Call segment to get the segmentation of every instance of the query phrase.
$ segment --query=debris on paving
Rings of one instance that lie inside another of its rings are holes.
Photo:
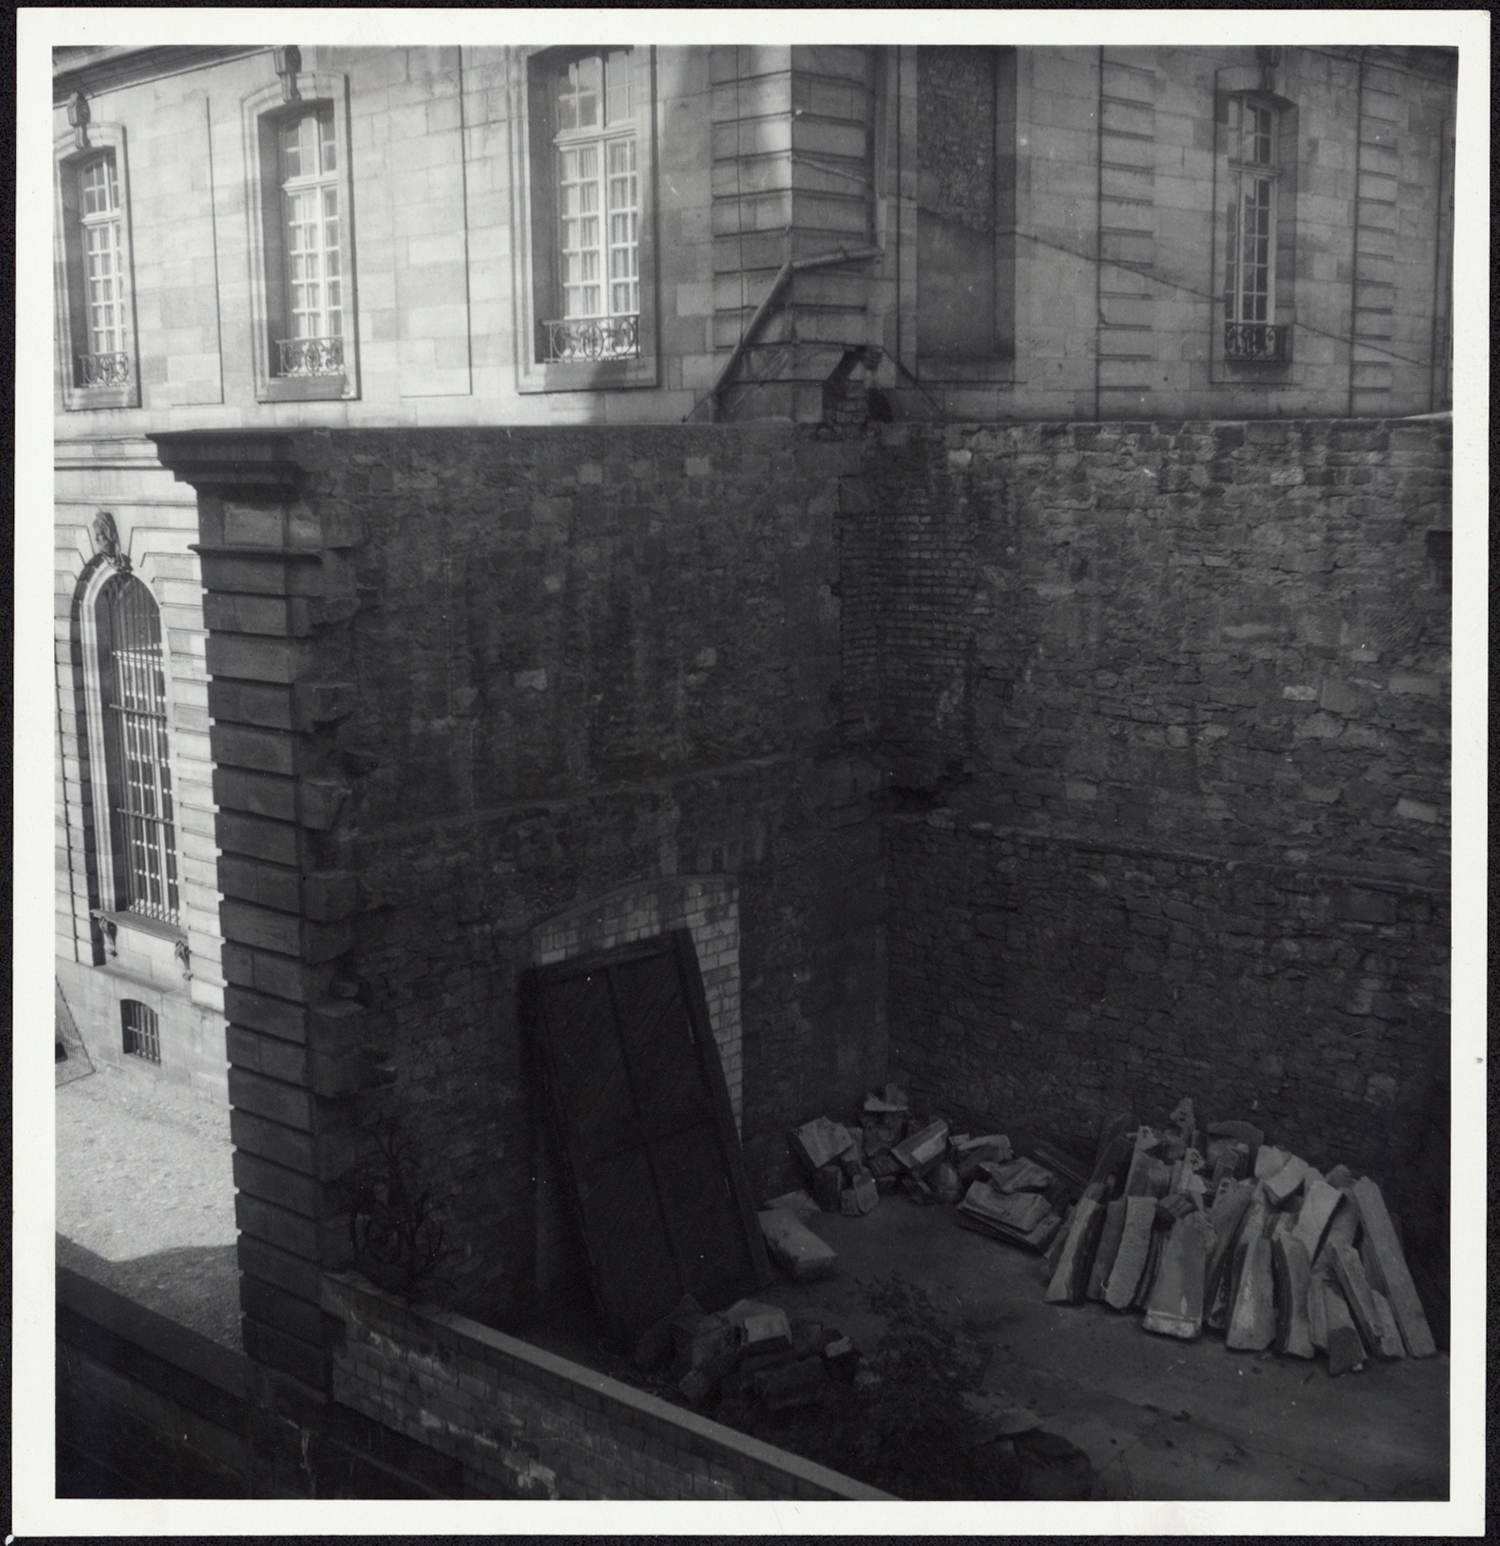
[[[804,1224],[819,1210],[859,1218],[896,1190],[919,1205],[949,1205],[962,1227],[1043,1257],[1046,1301],[1139,1312],[1146,1331],[1187,1340],[1209,1329],[1222,1334],[1229,1349],[1326,1359],[1331,1374],[1358,1370],[1369,1358],[1432,1357],[1437,1348],[1379,1186],[1339,1164],[1325,1174],[1248,1121],[1220,1120],[1201,1125],[1192,1100],[1185,1097],[1156,1128],[1117,1111],[1105,1118],[1092,1164],[1034,1135],[956,1132],[944,1116],[917,1113],[899,1085],[866,1094],[854,1126],[820,1116],[788,1133],[789,1146],[805,1174],[806,1188],[771,1201],[761,1216],[772,1256],[795,1278],[833,1272],[835,1256]]]

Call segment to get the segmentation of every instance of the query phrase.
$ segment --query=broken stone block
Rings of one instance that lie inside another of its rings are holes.
[[[1213,1228],[1203,1214],[1195,1212],[1174,1223],[1164,1245],[1157,1275],[1145,1307],[1144,1326],[1146,1330],[1183,1339],[1193,1339],[1200,1334],[1204,1312],[1204,1277],[1208,1253],[1214,1242]]]
[[[679,1311],[672,1319],[674,1357],[671,1374],[679,1380],[691,1370],[707,1370],[717,1379],[732,1366],[740,1347],[738,1329],[721,1315]]]
[[[864,1138],[862,1129],[857,1128],[850,1131],[850,1145],[839,1157],[837,1163],[844,1168],[846,1177],[853,1169],[863,1167],[865,1155]]]
[[[1326,1279],[1322,1282],[1329,1372],[1332,1377],[1362,1368],[1365,1357],[1364,1344],[1353,1322],[1347,1302],[1335,1283]]]
[[[1342,1200],[1342,1195],[1336,1187],[1314,1173],[1305,1181],[1305,1188],[1293,1235],[1302,1245],[1311,1260],[1316,1259],[1332,1215]]]
[[[1381,1351],[1382,1327],[1380,1316],[1358,1255],[1351,1246],[1339,1244],[1331,1247],[1330,1260],[1334,1276],[1341,1290],[1366,1349]]]
[[[1324,1285],[1327,1280],[1326,1274],[1314,1270],[1311,1274],[1307,1296],[1307,1319],[1309,1339],[1315,1351],[1327,1352],[1328,1334]]]
[[[837,1265],[837,1254],[793,1215],[782,1209],[760,1211],[758,1218],[768,1251],[774,1261],[796,1281],[811,1281],[831,1276]]]
[[[657,1369],[666,1363],[674,1348],[674,1325],[680,1317],[687,1323],[705,1314],[694,1297],[687,1294],[673,1311],[649,1328],[638,1338],[633,1354],[633,1362],[638,1369],[649,1372]]]
[[[939,1202],[950,1205],[958,1201],[961,1189],[957,1173],[953,1166],[945,1162],[940,1162],[931,1172],[929,1182]]]
[[[918,1205],[926,1205],[936,1202],[935,1194],[925,1181],[915,1175],[908,1173],[900,1178],[899,1187],[903,1194]]]
[[[852,1144],[853,1138],[845,1127],[824,1117],[819,1117],[788,1133],[788,1141],[794,1155],[812,1177],[822,1166],[835,1162]]]
[[[1167,1232],[1154,1220],[1148,1244],[1146,1257],[1141,1276],[1129,1303],[1133,1310],[1144,1310],[1158,1275]]]
[[[864,1151],[867,1156],[874,1156],[887,1150],[902,1139],[904,1131],[904,1116],[895,1114],[879,1115],[865,1114],[861,1121],[861,1130],[864,1140]]]
[[[861,1169],[852,1179],[852,1183],[843,1192],[840,1199],[840,1210],[844,1215],[854,1217],[869,1213],[877,1205],[879,1194],[875,1180],[869,1171]]]
[[[1352,1187],[1355,1183],[1355,1174],[1345,1165],[1340,1163],[1329,1171],[1326,1179],[1330,1185],[1342,1191]]]
[[[1018,1158],[1007,1163],[983,1162],[980,1168],[995,1189],[1003,1193],[1023,1191],[1042,1192],[1052,1185],[1054,1180],[1053,1173],[1029,1158]]]
[[[863,1111],[872,1114],[897,1114],[904,1116],[908,1110],[908,1101],[904,1092],[893,1083],[888,1083],[882,1092],[873,1092],[866,1096],[863,1105]]]
[[[1147,1190],[1147,1177],[1153,1154],[1161,1145],[1160,1137],[1149,1127],[1143,1125],[1136,1131],[1132,1156],[1124,1184],[1124,1196],[1143,1195]]]
[[[1378,1343],[1376,1349],[1383,1358],[1397,1359],[1407,1355],[1390,1302],[1380,1291],[1371,1286],[1370,1293],[1376,1313],[1378,1325]]]
[[[1104,1223],[1104,1207],[1097,1197],[1086,1194],[1077,1205],[1051,1282],[1046,1291],[1045,1300],[1054,1303],[1078,1303],[1082,1301],[1089,1271]]]
[[[1387,1296],[1405,1347],[1412,1357],[1426,1357],[1435,1355],[1436,1345],[1379,1187],[1366,1177],[1352,1185],[1351,1198],[1359,1213],[1373,1252],[1380,1266]]]
[[[1270,1240],[1262,1234],[1243,1242],[1244,1262],[1240,1271],[1226,1335],[1226,1345],[1233,1350],[1261,1351],[1270,1346],[1275,1334],[1275,1311],[1271,1261],[1272,1249]]]
[[[804,1220],[815,1216],[820,1210],[815,1198],[804,1189],[799,1189],[766,1201],[764,1207],[769,1210],[778,1208],[791,1213]]]
[[[1241,1142],[1247,1150],[1247,1176],[1253,1176],[1258,1150],[1265,1138],[1262,1130],[1250,1123],[1235,1120],[1210,1123],[1207,1128],[1209,1138],[1225,1138]]]
[[[1315,1350],[1309,1325],[1309,1298],[1311,1283],[1311,1266],[1305,1249],[1292,1233],[1278,1233],[1272,1240],[1272,1268],[1275,1293],[1276,1350],[1292,1356],[1310,1358]]]
[[[1207,1216],[1216,1236],[1205,1267],[1205,1297],[1211,1326],[1213,1310],[1219,1295],[1219,1289],[1231,1259],[1230,1254],[1254,1195],[1254,1183],[1238,1181],[1216,1199]]]
[[[894,1146],[891,1151],[897,1161],[913,1175],[920,1175],[937,1164],[944,1156],[947,1146],[948,1124],[938,1119]]]
[[[1123,1310],[1130,1305],[1146,1265],[1156,1213],[1155,1200],[1149,1197],[1136,1195],[1125,1197],[1126,1215],[1116,1256],[1104,1288],[1104,1300],[1112,1309]]]
[[[1274,1175],[1288,1163],[1291,1157],[1287,1152],[1271,1145],[1262,1145],[1258,1151],[1253,1169],[1254,1178],[1263,1182]]]
[[[822,1355],[829,1373],[843,1384],[853,1384],[857,1374],[860,1355],[850,1338],[845,1335],[839,1335],[825,1345]]]
[[[840,1200],[844,1184],[844,1174],[839,1164],[833,1163],[821,1167],[813,1174],[813,1194],[820,1209],[825,1212],[840,1212]]]
[[[1117,1255],[1124,1230],[1127,1210],[1125,1198],[1114,1198],[1106,1204],[1104,1221],[1085,1289],[1085,1298],[1090,1301],[1103,1302],[1105,1286]]]
[[[778,1307],[746,1299],[738,1302],[722,1312],[722,1317],[737,1329],[741,1346],[746,1353],[759,1353],[780,1348],[790,1349],[792,1345],[791,1329],[786,1312]]]
[[[1061,1217],[1060,1226],[1047,1248],[1044,1262],[1045,1280],[1050,1282],[1064,1246],[1073,1215],[1074,1209],[1068,1206]]]
[[[1291,1156],[1284,1165],[1264,1181],[1265,1193],[1276,1207],[1283,1207],[1288,1201],[1304,1184],[1308,1177],[1308,1167],[1299,1157]]]

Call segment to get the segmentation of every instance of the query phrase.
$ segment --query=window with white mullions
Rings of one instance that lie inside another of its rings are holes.
[[[583,55],[558,66],[552,78],[552,111],[556,198],[559,317],[544,318],[549,360],[617,358],[638,355],[640,208],[636,114],[630,49]]]
[[[96,603],[105,758],[109,800],[109,818],[116,908],[175,924],[180,910],[171,779],[168,758],[165,662],[159,613],[154,600],[141,580],[121,573],[105,583]]]
[[[119,195],[114,156],[109,154],[86,163],[79,175],[79,206],[84,250],[89,354],[97,356],[117,353],[126,349],[126,332],[123,311],[123,265]]]
[[[1224,292],[1225,357],[1231,360],[1280,359],[1284,352],[1282,334],[1276,325],[1277,141],[1277,110],[1273,105],[1237,95],[1227,101],[1228,152]]]
[[[278,127],[277,146],[284,246],[285,314],[290,337],[278,340],[280,374],[288,376],[336,375],[343,370],[343,288],[341,224],[336,138],[331,103],[284,121]]]

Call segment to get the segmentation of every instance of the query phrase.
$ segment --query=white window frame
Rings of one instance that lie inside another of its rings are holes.
[[[303,71],[296,74],[298,97],[288,102],[280,80],[247,97],[241,105],[247,177],[247,209],[253,364],[258,401],[350,400],[359,396],[358,317],[347,76],[331,72]],[[291,350],[284,358],[280,344],[293,338],[285,273],[287,253],[285,191],[281,174],[280,129],[288,119],[319,113],[331,114],[335,165],[331,173],[295,179],[294,192],[325,186],[336,190],[339,222],[341,347],[336,351]]]
[[[86,144],[80,147],[76,133],[58,137],[54,145],[55,250],[58,365],[65,410],[138,407],[140,374],[133,277],[129,177],[124,127],[116,124],[89,123]],[[107,225],[113,227],[117,294],[115,301],[120,348],[102,352],[118,357],[102,379],[88,383],[81,359],[102,353],[91,348],[87,232]],[[117,204],[112,221],[83,215],[82,179],[90,166],[106,159],[113,164]]]
[[[1212,292],[1214,381],[1285,380],[1293,360],[1294,313],[1291,292],[1294,270],[1296,109],[1292,103],[1261,88],[1227,88],[1219,92],[1216,115]],[[1247,308],[1244,202],[1246,187],[1264,189],[1265,289],[1254,293],[1258,304]],[[1245,109],[1268,115],[1268,129],[1254,137],[1263,142],[1246,151]]]
[[[608,56],[617,49],[598,46],[536,50],[517,54],[514,86],[526,109],[520,116],[514,184],[513,228],[516,233],[518,387],[522,392],[599,390],[656,386],[658,375],[654,177],[656,106],[654,47],[629,49],[631,110],[628,118],[573,131],[557,127],[552,80],[571,62],[590,55]],[[599,202],[602,304],[593,315],[569,317],[562,299],[559,155],[591,145],[600,147]],[[636,287],[638,295],[634,336],[609,302],[608,145],[633,137],[635,148]],[[549,359],[551,340],[572,341]],[[569,320],[577,327],[547,327]]]

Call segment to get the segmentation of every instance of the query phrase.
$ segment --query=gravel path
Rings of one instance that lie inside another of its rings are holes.
[[[183,1091],[151,1085],[103,1065],[94,1074],[59,1085],[56,1090],[56,1217],[57,1262],[237,1351],[240,1347],[234,1192],[227,1113]]]

